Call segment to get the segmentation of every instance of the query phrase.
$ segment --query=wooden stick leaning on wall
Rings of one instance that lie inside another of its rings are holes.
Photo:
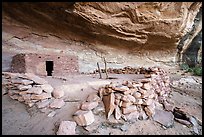
[[[100,79],[102,79],[101,70],[98,62],[97,61],[98,70],[100,77]]]

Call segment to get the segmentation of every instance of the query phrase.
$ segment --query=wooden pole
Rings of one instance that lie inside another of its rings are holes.
[[[98,70],[100,77],[100,79],[102,79],[101,70],[98,62],[97,61]]]
[[[107,79],[108,79],[107,68],[107,63],[104,57],[105,68],[106,78]]]

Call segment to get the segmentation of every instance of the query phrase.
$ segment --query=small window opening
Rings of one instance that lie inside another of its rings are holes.
[[[53,61],[46,61],[46,66],[47,76],[52,76],[53,66],[54,62],[53,64]]]
[[[60,57],[57,58],[60,59]]]
[[[41,56],[38,57],[41,58]]]

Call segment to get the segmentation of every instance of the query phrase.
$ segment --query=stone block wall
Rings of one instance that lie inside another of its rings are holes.
[[[14,56],[13,56],[11,64],[11,72],[15,73],[19,72],[17,73],[25,73],[26,71],[25,58],[24,60],[25,54],[18,54]]]
[[[25,73],[33,73],[37,75],[47,76],[46,67],[46,61],[53,61],[53,71],[52,75],[55,76],[61,76],[67,74],[71,74],[78,73],[79,69],[78,62],[78,60],[76,56],[70,56],[52,55],[38,54],[32,53],[28,53],[30,54],[19,54],[13,57],[12,64],[12,72]]]

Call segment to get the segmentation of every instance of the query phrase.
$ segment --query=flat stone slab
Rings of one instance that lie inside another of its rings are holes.
[[[172,112],[165,111],[163,110],[155,109],[155,115],[153,116],[153,120],[161,124],[167,128],[169,128],[173,126],[174,122],[174,114],[173,116]]]
[[[72,121],[62,121],[60,124],[59,128],[56,134],[59,135],[76,135],[75,129],[76,131],[76,124],[77,126],[76,122]]]

